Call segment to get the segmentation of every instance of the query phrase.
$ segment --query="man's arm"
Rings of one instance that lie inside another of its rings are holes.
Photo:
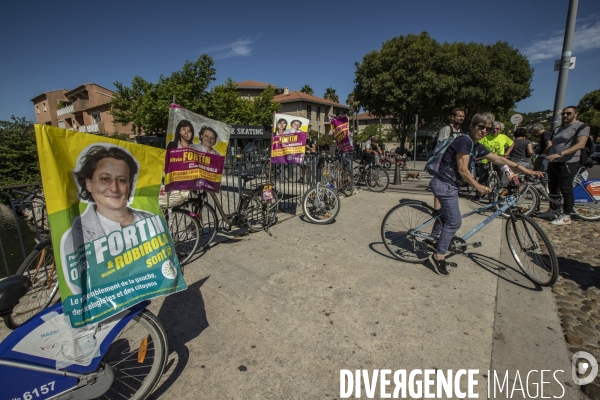
[[[576,143],[570,147],[562,151],[562,155],[559,155],[558,153],[550,155],[547,158],[548,161],[551,162],[556,159],[561,157],[573,154],[578,151],[582,149],[586,146],[586,141],[587,143],[588,136],[578,136],[577,139]]]

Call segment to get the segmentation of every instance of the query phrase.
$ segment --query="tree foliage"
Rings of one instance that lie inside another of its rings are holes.
[[[373,51],[365,55],[361,63],[356,63],[354,97],[365,110],[378,117],[393,116],[394,128],[401,137],[403,147],[407,132],[414,130],[415,115],[419,116],[420,123],[447,118],[453,108],[460,107],[465,109],[468,121],[473,114],[484,111],[496,113],[506,113],[516,102],[528,97],[531,92],[530,86],[533,71],[526,57],[505,42],[498,42],[491,45],[458,42],[441,44],[424,32],[418,35],[399,36],[384,42],[380,50]]]
[[[580,120],[590,125],[591,132],[594,137],[598,137],[600,134],[600,88],[584,95],[578,104],[579,112],[578,120]]]
[[[311,95],[315,94],[314,93],[313,89],[308,85],[304,85],[300,90],[300,92]]]
[[[237,89],[235,82],[228,78],[225,84],[216,86],[208,90],[209,85],[214,81],[216,71],[212,57],[203,54],[194,62],[186,61],[181,70],[173,72],[169,77],[160,76],[157,83],[149,82],[136,75],[129,87],[115,81],[117,96],[113,99],[111,112],[117,122],[125,124],[132,123],[135,131],[139,133],[144,132],[151,135],[166,135],[169,106],[175,94],[177,104],[191,111],[226,123],[271,126],[273,114],[281,106],[272,100],[274,96],[274,89],[270,86],[258,96],[252,99],[243,99]]]
[[[134,131],[138,133],[144,132],[153,135],[166,135],[169,107],[175,94],[176,103],[194,112],[205,115],[206,111],[206,103],[209,93],[207,89],[211,82],[215,80],[214,76],[216,72],[212,58],[207,55],[202,55],[194,62],[186,61],[181,70],[173,72],[169,77],[161,75],[156,83],[149,82],[139,76],[134,76],[131,86],[127,87],[120,82],[115,82],[116,96],[111,102],[111,112],[115,121],[124,124],[132,123]]]
[[[25,119],[12,116],[10,121],[0,121],[0,185],[8,185],[39,182],[41,180],[33,123]]]
[[[327,88],[323,96],[324,99],[327,100],[334,102],[339,103],[339,97],[336,92],[336,90],[331,87]]]

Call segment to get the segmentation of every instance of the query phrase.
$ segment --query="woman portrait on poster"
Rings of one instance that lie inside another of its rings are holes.
[[[287,120],[283,118],[281,118],[277,121],[276,125],[276,129],[275,136],[282,136],[284,133],[286,129],[287,125]]]
[[[195,150],[211,154],[222,155],[216,151],[213,147],[216,143],[218,139],[218,136],[216,132],[213,128],[206,126],[202,126],[199,136],[200,138],[200,144],[197,144],[190,146]]]
[[[133,224],[154,214],[145,211],[137,210],[128,207],[132,200],[139,167],[133,156],[121,148],[116,146],[94,145],[88,150],[79,163],[80,168],[73,173],[79,188],[79,199],[89,204],[83,214],[76,218],[71,227],[63,236],[61,243],[62,255],[65,256],[74,252],[82,245]]]
[[[182,120],[176,125],[174,140],[168,143],[167,150],[175,149],[180,148],[190,148],[193,144],[195,134],[193,126],[190,121],[186,120]]]

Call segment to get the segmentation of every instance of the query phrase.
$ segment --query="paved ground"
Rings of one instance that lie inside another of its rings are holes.
[[[422,192],[418,182],[403,187],[403,193],[392,187],[384,194],[364,192],[343,201],[341,213],[334,224],[323,226],[309,224],[300,217],[291,218],[272,228],[272,236],[262,233],[239,237],[218,245],[186,267],[185,274],[190,287],[187,291],[153,303],[152,308],[160,317],[168,331],[172,351],[170,368],[155,396],[163,398],[340,398],[340,369],[443,369],[480,369],[477,394],[486,399],[488,369],[502,376],[508,371],[511,388],[518,370],[523,381],[530,370],[559,370],[560,386],[546,375],[545,396],[560,396],[564,387],[567,399],[578,399],[582,394],[571,383],[569,357],[550,289],[537,288],[525,279],[508,253],[502,240],[503,220],[497,219],[481,233],[483,246],[455,259],[459,266],[448,279],[436,275],[428,264],[406,264],[391,258],[381,242],[379,230],[384,215],[402,196],[431,201],[431,196]],[[483,218],[475,215],[460,231],[465,231]],[[474,205],[465,199],[460,206],[465,210]],[[529,382],[541,382],[538,375]]]
[[[484,246],[452,259],[459,265],[448,278],[437,276],[429,264],[407,264],[390,257],[380,239],[380,226],[385,213],[402,198],[415,198],[431,203],[431,195],[423,190],[428,181],[424,176],[422,181],[404,182],[380,194],[364,192],[343,200],[340,214],[334,224],[322,226],[306,223],[302,216],[282,216],[282,222],[271,229],[272,236],[262,232],[246,236],[232,237],[200,256],[184,269],[189,290],[153,301],[151,309],[160,318],[168,332],[171,353],[167,372],[153,396],[157,398],[312,399],[320,398],[337,399],[340,395],[340,370],[407,369],[478,369],[476,392],[480,398],[487,398],[488,375],[496,373],[501,381],[508,370],[509,387],[519,389],[519,377],[525,387],[528,371],[537,370],[528,377],[532,397],[541,379],[540,370],[557,371],[558,384],[547,371],[544,377],[544,395],[573,399],[584,398],[571,379],[570,352],[565,340],[552,290],[536,287],[524,278],[508,251],[503,236],[503,220],[497,218],[479,235]],[[570,237],[555,230],[551,233],[563,268],[573,274],[564,260],[582,259],[584,263],[596,262],[571,249]],[[464,223],[459,235],[483,220],[482,216],[475,215]],[[577,289],[581,291],[589,290],[589,281],[576,281]],[[463,198],[460,210],[474,209],[475,204]],[[6,335],[6,329],[0,327],[0,338]],[[554,290],[559,291],[569,274]],[[564,289],[562,295],[576,297]],[[512,398],[523,398],[518,390]],[[361,398],[366,397],[364,383]],[[589,324],[592,317],[582,318]],[[508,398],[498,392],[497,398]]]

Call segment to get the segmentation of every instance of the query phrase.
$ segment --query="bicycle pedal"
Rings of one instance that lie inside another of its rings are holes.
[[[472,243],[472,245],[474,248],[478,248],[482,246],[482,243],[480,242],[476,242]]]

